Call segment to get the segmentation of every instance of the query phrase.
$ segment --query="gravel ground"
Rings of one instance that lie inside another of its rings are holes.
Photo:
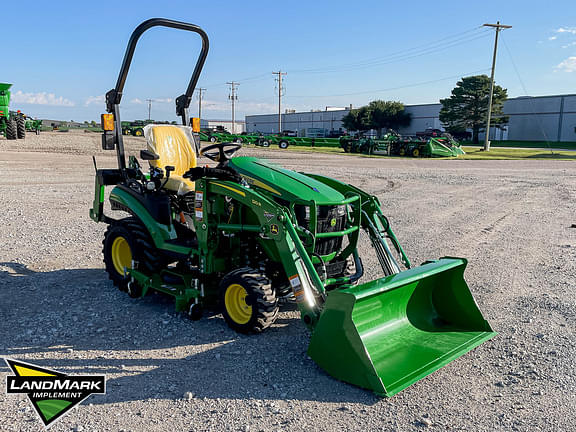
[[[174,313],[172,302],[156,294],[136,301],[112,287],[103,269],[101,246],[105,225],[93,223],[88,216],[93,190],[92,153],[96,155],[100,167],[114,167],[114,153],[99,151],[99,134],[47,133],[12,142],[0,138],[0,242],[0,355],[69,373],[107,374],[107,395],[94,395],[51,427],[52,431],[134,431],[215,430],[251,431],[290,430],[329,431],[339,430],[576,431],[576,307],[573,291],[576,284],[576,231],[575,162],[533,161],[452,161],[343,157],[336,155],[284,152],[273,149],[242,149],[242,153],[265,156],[290,168],[319,172],[354,184],[379,196],[401,242],[414,263],[442,256],[461,256],[470,259],[466,279],[482,311],[500,335],[392,398],[382,400],[371,393],[332,379],[305,356],[309,335],[295,311],[284,311],[274,327],[260,336],[241,336],[229,330],[217,313],[193,323]],[[8,395],[0,391],[0,415],[3,431],[37,431],[43,428],[25,396]],[[144,140],[131,137],[126,144],[131,151],[141,147]],[[2,383],[9,370],[2,363],[0,373]],[[370,257],[365,267],[375,267]]]

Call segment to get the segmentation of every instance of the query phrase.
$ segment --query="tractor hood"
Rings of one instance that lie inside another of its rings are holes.
[[[325,184],[303,174],[291,170],[285,169],[280,166],[258,158],[250,157],[236,157],[230,160],[229,164],[240,173],[251,186],[263,193],[272,197],[278,197],[288,201],[293,201],[297,199],[308,201],[314,201],[318,204],[338,204],[346,198],[339,192]]]

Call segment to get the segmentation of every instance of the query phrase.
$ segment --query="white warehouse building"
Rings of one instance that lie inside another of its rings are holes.
[[[504,104],[504,113],[510,117],[506,130],[491,129],[491,139],[500,140],[566,142],[576,142],[576,94],[510,98]],[[328,108],[326,111],[297,112],[282,114],[282,129],[298,132],[298,136],[324,136],[333,131],[343,130],[341,119],[349,112],[350,108],[334,110]],[[400,134],[413,135],[428,128],[442,129],[442,124],[439,119],[441,103],[432,104],[406,105],[406,111],[412,115],[412,120],[410,126],[399,130]],[[278,133],[278,115],[274,114],[245,116],[246,132]]]

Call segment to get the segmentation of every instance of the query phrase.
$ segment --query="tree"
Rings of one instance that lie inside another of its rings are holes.
[[[401,102],[377,100],[370,102],[370,104],[357,109],[350,110],[348,114],[342,118],[342,123],[345,129],[363,132],[372,129],[377,129],[380,135],[383,128],[391,128],[396,129],[402,126],[407,126],[411,123],[411,118],[410,114],[405,112],[404,106]]]
[[[406,113],[404,107],[403,103],[395,101],[387,101],[378,100],[370,102],[368,109],[370,112],[370,127],[378,130],[379,137],[381,136],[382,129],[398,129],[399,127],[408,126],[411,121],[411,117],[410,113]]]
[[[356,131],[363,132],[369,130],[371,127],[370,113],[367,106],[359,108],[350,110],[341,120],[343,125],[347,130],[352,131]]]
[[[468,128],[472,129],[472,133],[473,143],[478,144],[479,141],[478,136],[480,131],[485,130],[485,125],[488,109],[490,85],[490,78],[486,75],[479,75],[475,76],[465,77],[458,81],[449,98],[441,99],[442,109],[441,107],[439,118],[449,132],[456,132],[464,130]],[[507,90],[497,85],[494,85],[491,126],[501,128],[508,123],[510,117],[503,115],[503,104],[507,97]]]

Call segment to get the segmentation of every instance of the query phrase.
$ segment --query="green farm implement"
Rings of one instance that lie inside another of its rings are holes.
[[[312,334],[307,354],[333,377],[390,397],[496,335],[479,310],[464,280],[465,259],[444,257],[413,267],[395,236],[377,197],[348,184],[322,175],[292,171],[254,157],[234,157],[241,143],[215,143],[201,148],[189,125],[188,107],[208,52],[208,36],[196,25],[163,19],[149,19],[136,28],[130,39],[116,86],[106,94],[108,114],[103,114],[103,149],[116,150],[118,168],[96,170],[94,202],[89,214],[94,221],[108,223],[103,249],[105,268],[113,283],[133,297],[142,297],[154,290],[174,297],[176,310],[200,320],[204,308],[219,307],[228,326],[241,333],[261,333],[275,322],[281,304],[294,303],[299,309],[301,318]],[[131,59],[140,36],[151,27],[162,26],[195,32],[202,37],[202,50],[185,93],[176,99],[176,114],[182,118],[182,126],[149,124],[144,129],[147,145],[139,157],[149,165],[146,171],[133,155],[126,164],[120,116],[120,102]],[[366,281],[359,243],[360,234],[368,237],[383,277]],[[109,197],[111,211],[129,212],[129,217],[121,219],[104,210],[106,185],[112,187]],[[214,167],[196,165],[199,155],[216,162]]]
[[[25,138],[26,129],[25,124],[25,117],[20,111],[16,112],[9,110],[10,100],[11,94],[10,89],[12,84],[0,83],[0,131],[8,140],[23,139]]]
[[[31,132],[33,132],[38,135],[40,133],[42,126],[42,120],[29,118],[26,115],[25,120],[25,127],[26,131]]]
[[[365,138],[355,138],[348,136],[344,136],[340,138],[340,145],[345,152],[354,153],[360,153],[370,155],[391,155],[419,157],[456,157],[465,153],[458,142],[456,141],[448,134],[442,136],[428,137],[403,137],[396,133],[391,132],[386,134],[381,139]]]

